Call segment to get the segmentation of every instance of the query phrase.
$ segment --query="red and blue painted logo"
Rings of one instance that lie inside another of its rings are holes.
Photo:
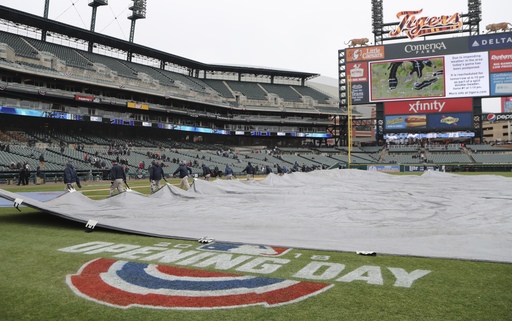
[[[101,258],[89,262],[82,266],[76,275],[67,275],[67,283],[76,294],[99,303],[121,308],[140,307],[178,309],[208,309],[242,307],[257,305],[269,307],[278,306],[299,301],[328,290],[333,285],[310,282],[304,282],[291,280],[206,271],[175,267],[114,260]]]
[[[496,115],[493,113],[491,113],[487,115],[487,121],[492,122],[496,121]]]
[[[239,254],[256,255],[267,256],[271,256],[275,257],[280,256],[292,249],[288,248],[278,247],[273,246],[257,245],[240,244],[224,243],[220,243],[216,242],[198,247],[198,249],[209,251],[222,252],[232,253]]]

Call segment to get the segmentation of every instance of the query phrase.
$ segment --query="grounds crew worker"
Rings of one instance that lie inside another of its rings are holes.
[[[165,177],[165,174],[162,167],[162,164],[158,162],[153,162],[151,167],[149,169],[149,176],[151,193],[155,193],[157,191],[161,188],[160,183],[161,179]]]
[[[184,161],[181,161],[179,166],[175,172],[174,171],[173,176],[179,173],[179,177],[181,178],[180,188],[181,188],[185,187],[187,191],[190,187],[190,185],[188,181],[188,177],[189,173],[192,174],[192,170],[189,166],[188,167]]]
[[[116,189],[117,189],[119,193],[123,192],[124,190],[123,186],[123,182],[126,183],[126,176],[124,171],[122,167],[118,164],[117,160],[113,160],[112,163],[112,167],[109,174],[110,178],[112,181],[110,189],[110,196],[113,196]]]
[[[74,167],[71,162],[68,162],[64,170],[64,184],[66,184],[66,191],[71,191],[75,189],[75,183],[80,188],[82,187],[81,186],[79,178],[75,168]]]

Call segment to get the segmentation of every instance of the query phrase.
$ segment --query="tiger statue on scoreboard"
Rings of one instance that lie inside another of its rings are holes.
[[[488,33],[493,32],[497,32],[500,30],[505,31],[503,32],[511,30],[511,28],[509,28],[509,25],[512,26],[512,24],[507,22],[503,22],[501,23],[496,23],[490,24],[486,26],[486,31],[487,29]]]
[[[368,44],[369,40],[368,38],[356,38],[352,39],[347,42],[345,42],[345,45],[348,45],[348,47],[354,47],[358,45],[361,46],[365,46]]]

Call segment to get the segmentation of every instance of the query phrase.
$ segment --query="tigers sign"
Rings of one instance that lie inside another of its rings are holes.
[[[403,33],[411,40],[421,36],[439,33],[461,29],[463,25],[459,12],[451,15],[417,17],[416,15],[421,13],[423,9],[415,11],[401,11],[396,14],[397,18],[401,19],[396,28],[396,29],[389,32],[390,37],[398,37]]]

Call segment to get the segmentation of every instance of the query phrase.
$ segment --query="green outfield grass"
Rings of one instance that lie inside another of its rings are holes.
[[[323,283],[334,285],[325,291],[302,301],[275,307],[256,306],[227,309],[203,310],[176,310],[133,307],[125,309],[103,305],[83,298],[75,294],[66,283],[66,276],[77,272],[85,263],[98,258],[120,259],[115,253],[105,252],[94,254],[64,252],[59,249],[89,242],[107,242],[143,246],[154,246],[163,242],[170,248],[182,248],[195,249],[201,245],[197,242],[149,237],[129,234],[97,228],[91,233],[86,233],[83,224],[70,221],[25,207],[17,211],[14,207],[0,208],[1,261],[0,266],[0,320],[203,320],[427,320],[512,320],[512,264],[383,255],[363,256],[352,253],[315,250],[293,249],[278,258],[290,261],[266,277]],[[389,268],[399,268],[410,273],[416,270],[430,271],[425,275],[415,280],[409,287],[396,285],[396,278]],[[91,198],[98,199],[108,196],[109,182],[86,182],[80,191]],[[63,184],[48,183],[40,186],[31,185],[23,187],[1,186],[10,191],[63,191]],[[304,278],[303,274],[297,273],[313,262],[325,266],[311,275],[320,279]],[[149,181],[128,181],[132,189],[149,194]],[[360,273],[359,278],[348,280],[348,276],[367,266],[380,277],[380,282],[376,282],[371,273]],[[340,272],[327,278],[328,265],[345,266]],[[183,267],[199,270],[220,271],[212,267],[200,267],[188,265]],[[260,276],[253,273],[241,273],[235,267],[221,272]],[[134,262],[149,263],[134,258]],[[177,265],[172,263],[167,264],[151,262],[162,265]],[[173,184],[178,184],[177,180],[169,181]]]

